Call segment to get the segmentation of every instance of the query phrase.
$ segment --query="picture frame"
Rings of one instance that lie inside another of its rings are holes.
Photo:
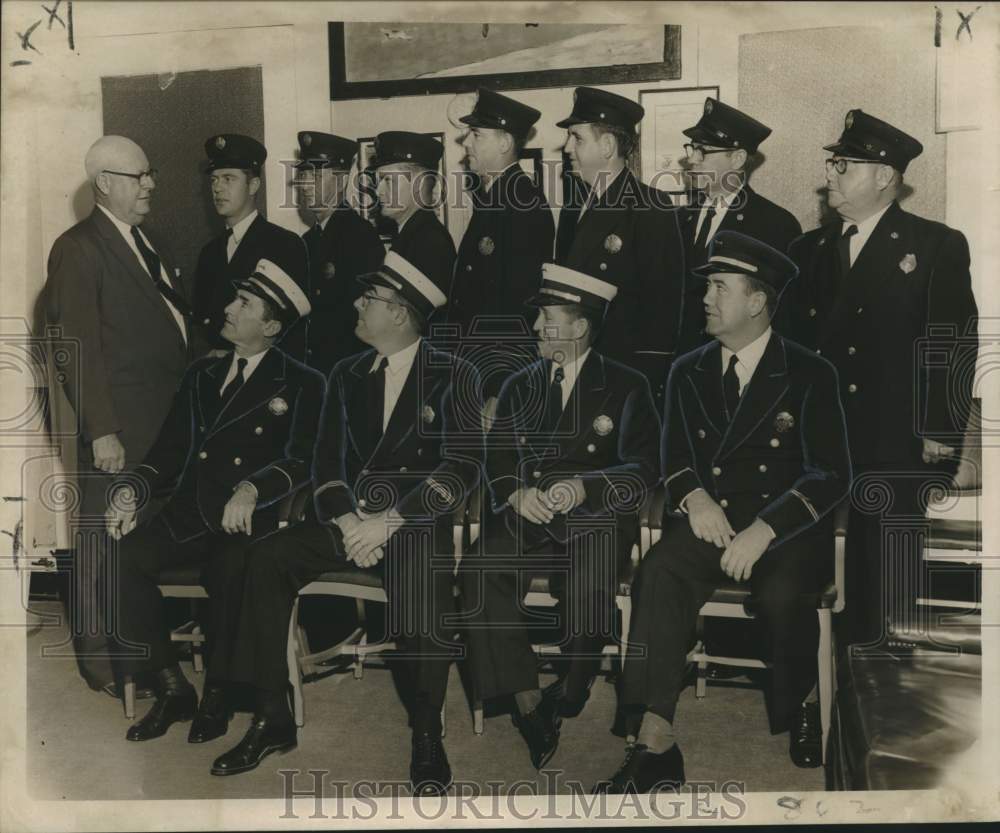
[[[640,178],[648,184],[673,194],[681,194],[687,191],[681,172],[680,160],[684,157],[683,144],[688,140],[681,131],[697,123],[703,113],[705,97],[719,99],[720,87],[712,86],[639,90],[639,102],[645,109],[645,115],[640,126]]]
[[[395,223],[374,211],[375,202],[371,197],[375,192],[376,185],[373,172],[367,169],[375,155],[375,137],[358,138],[359,150],[356,158],[355,169],[357,209],[361,216],[376,227],[384,243],[390,240],[395,232]],[[436,214],[440,222],[447,228],[448,219],[447,180],[446,167],[447,145],[443,131],[422,134],[437,139],[445,148],[438,165],[438,179],[433,198]]]
[[[681,27],[676,25],[546,23],[542,24],[398,23],[328,22],[328,44],[331,100],[468,92],[479,86],[502,90],[584,85],[631,83],[656,80],[675,80],[681,78]],[[586,64],[591,55],[603,63]]]

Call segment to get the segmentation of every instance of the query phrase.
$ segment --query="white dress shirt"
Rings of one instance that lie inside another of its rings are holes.
[[[715,205],[715,213],[712,219],[707,240],[709,243],[718,231],[726,214],[741,192],[737,191],[730,194],[718,200]],[[700,231],[708,211],[709,204],[707,203],[700,208],[693,239],[697,240]]]
[[[841,235],[852,225],[856,225],[858,230],[849,240],[850,254],[850,263],[852,267],[865,244],[870,237],[879,221],[891,205],[891,203],[874,215],[859,223],[844,219],[841,231]]]
[[[234,352],[232,358],[229,370],[219,390],[220,394],[231,381],[236,377],[238,370],[238,360],[241,358],[246,358],[247,362],[243,372],[244,384],[247,382],[267,352],[269,348],[265,349],[252,356],[246,357],[242,357]]]
[[[556,368],[561,366],[564,372],[564,377],[561,383],[562,399],[562,407],[565,408],[583,365],[592,350],[588,347],[582,354],[572,361],[558,366],[554,361],[550,373],[550,385],[554,378]]]
[[[386,357],[387,361],[385,372],[384,405],[382,427],[384,431],[388,425],[393,411],[402,391],[414,361],[422,340],[419,338],[410,345]],[[369,372],[374,372],[382,358],[382,354],[377,354],[373,362]]]
[[[578,216],[578,221],[589,208],[608,190],[617,179],[625,175],[628,167],[623,167],[619,173],[609,181],[606,177],[599,177],[596,184],[591,187],[589,194],[582,207]],[[598,191],[597,184],[605,184],[605,189]]]
[[[756,369],[769,342],[773,329],[769,326],[758,338],[735,353],[737,357],[737,362],[735,370],[739,385],[739,391],[741,395]],[[722,370],[723,376],[728,368],[730,358],[734,352],[722,345]]]
[[[135,255],[143,271],[149,274],[149,270],[132,235],[132,226],[123,222],[113,215],[107,208],[98,204],[97,207],[102,210],[120,232],[126,243]],[[186,344],[187,338],[186,325],[183,316],[170,300],[160,293],[163,299],[175,320],[183,338]],[[160,266],[160,277],[170,288],[175,288],[161,259]],[[148,247],[155,252],[155,250],[148,237],[144,234],[139,226],[134,226]]]
[[[232,227],[232,234],[227,238],[226,245],[227,262],[230,262],[245,234],[258,215],[256,208],[246,217],[241,220]]]

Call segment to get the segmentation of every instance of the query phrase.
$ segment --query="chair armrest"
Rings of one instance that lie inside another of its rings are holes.
[[[279,526],[285,526],[299,522],[304,519],[307,506],[312,497],[312,484],[308,483],[283,498],[278,507],[278,518]]]
[[[840,613],[846,606],[846,582],[845,578],[846,542],[850,510],[850,497],[843,500],[834,510],[834,582],[837,592],[836,601],[831,609],[835,613]]]
[[[665,487],[661,484],[657,484],[648,494],[640,509],[639,515],[640,531],[640,560],[659,539],[662,528],[662,523],[666,500],[666,494]]]

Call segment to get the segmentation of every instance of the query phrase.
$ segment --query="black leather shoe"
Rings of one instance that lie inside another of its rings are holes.
[[[130,741],[146,741],[164,735],[171,725],[177,722],[186,722],[192,719],[197,709],[197,695],[193,688],[186,689],[169,690],[158,696],[148,713],[128,729],[126,739]]]
[[[561,723],[561,719],[557,714],[553,700],[544,698],[533,711],[526,715],[515,713],[514,722],[528,746],[532,764],[537,769],[541,769],[552,757],[558,747]]]
[[[225,735],[228,731],[229,713],[225,698],[225,693],[222,688],[213,686],[206,686],[204,693],[189,731],[188,738],[188,743],[204,743]]]
[[[789,752],[791,759],[796,766],[802,768],[815,768],[822,765],[822,733],[819,706],[817,702],[800,705],[796,711],[790,732]]]
[[[266,717],[254,716],[249,729],[244,737],[236,747],[216,759],[211,768],[211,774],[219,776],[234,775],[255,769],[266,756],[274,752],[283,753],[289,751],[297,746],[297,733],[294,723],[275,724]]]
[[[117,700],[122,700],[123,696],[123,690],[119,688],[117,682],[113,681],[93,690],[102,691],[109,696]],[[149,687],[143,687],[137,686],[135,696],[136,700],[152,699],[156,694],[153,689]]]
[[[428,732],[414,732],[412,738],[410,772],[410,778],[414,796],[430,795],[443,795],[452,783],[452,772],[439,734]]]
[[[676,791],[685,783],[683,756],[676,743],[663,753],[652,753],[645,744],[637,744],[628,748],[624,762],[617,772],[609,780],[600,782],[593,788],[592,793],[623,794],[627,792],[648,793],[665,789],[672,789]]]

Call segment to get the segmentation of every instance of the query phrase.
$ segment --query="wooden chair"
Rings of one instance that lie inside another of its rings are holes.
[[[832,624],[832,614],[841,612],[846,605],[845,582],[845,558],[849,503],[846,499],[834,511],[834,580],[817,596],[817,613],[820,632],[817,656],[818,685],[824,760],[831,721],[832,710],[836,692],[836,660],[835,641]],[[700,699],[706,697],[708,664],[714,664],[757,669],[770,668],[771,664],[760,659],[711,655],[707,653],[702,636],[705,617],[752,619],[756,617],[746,611],[744,604],[750,597],[750,586],[744,582],[730,582],[716,590],[700,611],[697,626],[698,639],[688,659],[697,665],[696,696]],[[661,539],[665,493],[662,487],[657,490],[659,494],[648,516],[649,526],[648,534],[642,539],[652,546]]]

